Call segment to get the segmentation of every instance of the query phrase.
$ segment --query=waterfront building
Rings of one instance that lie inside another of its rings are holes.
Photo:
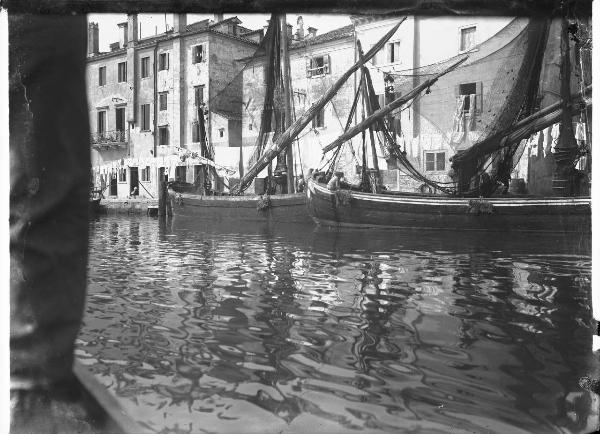
[[[500,50],[515,46],[508,50],[510,56],[519,56],[518,38],[527,27],[527,18],[497,17],[410,17],[406,19],[382,50],[367,64],[381,105],[409,91],[434,73],[442,71],[444,61],[468,53],[467,68],[457,70],[439,80],[411,104],[393,112],[391,118],[397,141],[415,167],[431,179],[441,182],[450,181],[450,159],[458,151],[469,147],[485,134],[485,114],[494,112],[502,101],[493,91],[498,70],[507,60],[497,54]],[[360,41],[365,54],[401,17],[352,16],[352,25],[316,36],[315,29],[305,32],[300,18],[293,33],[290,25],[290,61],[294,114],[297,118],[322,96],[329,86],[357,60],[356,41]],[[298,138],[293,150],[297,154],[295,172],[297,176],[323,164],[321,148],[330,143],[343,131],[358,84],[358,75],[354,74]],[[257,138],[264,91],[264,57],[253,58],[243,75],[243,98],[248,102],[242,113],[242,142],[244,147],[253,147]],[[549,40],[550,48],[544,60],[540,90],[543,107],[556,101],[557,88],[553,87],[553,77],[557,77],[557,34],[551,30]],[[388,188],[414,190],[420,187],[408,176],[399,171],[394,160],[381,155],[378,160],[384,181]],[[353,139],[354,152],[344,152],[338,164],[350,181],[357,180],[360,159],[357,154],[361,135]],[[531,139],[514,176],[528,178],[527,158],[535,142]],[[352,123],[357,124],[364,116],[359,110]],[[545,131],[547,137],[552,136],[550,128]]]
[[[354,36],[354,27],[349,25],[318,35],[318,29],[309,26],[305,31],[303,19],[299,16],[294,32],[292,25],[288,24],[290,76],[292,87],[292,108],[296,119],[300,116],[330,88],[332,84],[352,66],[355,61]],[[296,156],[294,173],[298,176],[319,165],[321,158],[321,147],[335,139],[343,130],[345,120],[350,112],[355,86],[352,77],[343,85],[332,99],[317,115],[300,135],[293,146]],[[243,99],[248,102],[242,113],[242,142],[245,149],[244,154],[247,159],[253,152],[259,132],[266,84],[265,79],[266,58],[262,56],[251,59],[243,73]]]
[[[174,14],[173,28],[162,34],[140,39],[137,14],[130,14],[124,23],[119,24],[119,41],[112,44],[109,52],[99,53],[99,29],[97,23],[88,23],[87,89],[91,133],[91,152],[94,185],[103,189],[105,196],[122,198],[134,195],[157,198],[160,173],[164,174],[165,178],[193,183],[197,182],[202,166],[200,138],[199,105],[204,109],[206,134],[217,158],[221,152],[227,153],[229,147],[239,147],[241,140],[241,105],[233,102],[241,95],[241,82],[233,80],[243,66],[236,60],[251,55],[256,49],[263,34],[263,30],[254,31],[244,28],[236,17],[225,19],[218,13],[214,19],[187,24],[185,14]],[[229,92],[229,98],[220,98],[215,106],[210,106],[213,96]]]

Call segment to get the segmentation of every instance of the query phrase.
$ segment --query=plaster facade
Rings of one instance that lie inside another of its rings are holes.
[[[87,61],[87,79],[89,116],[92,135],[92,160],[94,185],[105,189],[105,196],[127,197],[133,195],[157,198],[160,169],[172,180],[179,174],[185,173],[185,181],[194,182],[196,174],[193,166],[203,164],[201,160],[186,157],[200,155],[200,140],[194,132],[197,128],[198,114],[196,103],[196,89],[202,86],[207,136],[213,147],[241,146],[241,77],[233,81],[244,65],[237,60],[252,55],[256,50],[261,34],[244,28],[236,17],[216,22],[207,20],[187,25],[185,15],[179,14],[174,18],[174,28],[166,33],[145,39],[137,39],[137,15],[129,15],[127,23],[120,24],[121,37],[119,43],[112,44],[112,52],[98,53],[98,26],[90,22],[89,53]],[[228,98],[221,98],[222,90],[227,86]],[[176,170],[183,165],[187,170]]]

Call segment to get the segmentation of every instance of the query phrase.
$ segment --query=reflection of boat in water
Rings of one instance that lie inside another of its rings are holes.
[[[478,139],[471,145],[458,151],[452,158],[452,170],[447,182],[429,178],[420,173],[397,143],[393,125],[387,118],[381,119],[391,104],[400,109],[433,83],[422,84],[408,93],[403,101],[399,97],[380,110],[368,70],[364,67],[358,92],[362,91],[368,117],[323,148],[323,152],[335,152],[324,176],[309,180],[307,193],[309,213],[317,223],[329,226],[394,227],[473,230],[591,232],[591,198],[587,195],[587,174],[574,168],[578,159],[589,151],[575,141],[572,126],[573,115],[579,112],[584,119],[589,99],[586,95],[590,90],[581,78],[580,94],[573,97],[570,89],[569,42],[568,27],[564,18],[555,28],[562,28],[560,101],[540,110],[539,103],[540,74],[551,24],[546,20],[532,19],[510,44],[484,57],[484,62],[494,62],[501,59],[485,103],[477,102],[477,94],[467,95],[471,103],[467,120],[464,107],[465,98],[458,97],[459,107],[454,115],[456,131],[450,131],[448,137],[451,142],[454,136],[467,137],[463,126],[477,118]],[[552,190],[556,196],[552,197],[508,194],[510,177],[524,150],[526,140],[534,134],[555,124],[560,125],[560,136],[552,153]],[[329,191],[325,185],[336,171],[336,157],[343,145],[362,132],[362,164],[359,185],[343,185],[341,190]],[[378,133],[384,138],[379,140],[382,149],[395,159],[406,175],[426,189],[444,194],[405,193],[385,191],[377,162],[375,139]],[[445,70],[449,82],[454,83],[481,72],[480,58],[478,62],[466,62],[452,71]],[[413,73],[417,75],[433,75],[441,65]],[[506,186],[502,196],[492,197],[502,183]],[[386,96],[395,98],[393,90],[386,89]],[[373,168],[369,170],[367,155],[371,155]],[[475,107],[479,107],[479,118],[475,116]],[[370,136],[370,148],[365,138]]]
[[[330,191],[322,184],[309,180],[307,193],[309,212],[318,223],[330,226],[371,227],[394,227],[440,229],[517,231],[546,231],[591,232],[590,198],[564,197],[530,198],[497,198],[475,199],[440,196],[431,196],[403,194],[376,194],[342,190],[336,192]]]

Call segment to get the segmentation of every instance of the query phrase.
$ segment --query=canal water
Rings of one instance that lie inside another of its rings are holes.
[[[177,218],[164,222],[144,217],[104,217],[91,223],[88,299],[76,354],[139,424],[152,433],[354,433],[441,432],[504,433],[591,432],[598,423],[597,400],[577,384],[580,377],[595,371],[591,349],[591,244],[588,236],[539,235],[490,233],[352,230],[338,231],[308,226],[270,227],[241,224],[208,224]]]

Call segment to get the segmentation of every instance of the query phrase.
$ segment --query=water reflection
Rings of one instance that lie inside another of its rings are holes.
[[[89,296],[85,322],[78,344],[78,355],[119,398],[125,409],[147,428],[156,432],[370,432],[424,431],[429,432],[590,432],[598,421],[591,395],[578,387],[577,379],[593,369],[589,302],[591,273],[590,239],[557,236],[513,239],[485,233],[370,231],[335,231],[308,227],[216,225],[177,218],[161,222],[152,219],[108,217],[92,222]]]

